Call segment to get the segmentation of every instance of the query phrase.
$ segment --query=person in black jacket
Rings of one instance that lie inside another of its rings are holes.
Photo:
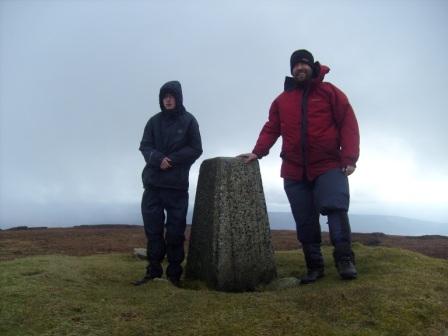
[[[191,166],[202,153],[201,137],[198,124],[194,116],[187,111],[183,105],[183,98],[181,84],[177,81],[171,81],[164,84],[160,89],[159,102],[162,111],[150,118],[145,128],[140,148],[146,162],[142,175],[144,190],[141,207],[147,243],[148,266],[144,278],[133,283],[137,285],[141,285],[156,278],[161,278],[163,273],[162,262],[166,253],[169,265],[166,270],[166,276],[177,287],[183,270],[181,264],[185,257],[184,246],[188,200],[189,172]]]

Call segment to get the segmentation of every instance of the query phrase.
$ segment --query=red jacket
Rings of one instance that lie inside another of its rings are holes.
[[[287,77],[285,83],[285,90],[273,101],[269,113],[269,118],[262,129],[256,144],[252,152],[260,158],[268,154],[270,149],[280,135],[283,139],[281,154],[282,160],[281,177],[294,180],[302,180],[305,173],[309,180],[313,180],[318,176],[333,168],[341,168],[351,165],[355,166],[359,155],[359,131],[357,121],[352,108],[345,94],[331,83],[323,82],[323,77],[331,70],[326,66],[321,66],[320,75],[312,81],[304,98],[304,89],[297,86],[293,78]]]

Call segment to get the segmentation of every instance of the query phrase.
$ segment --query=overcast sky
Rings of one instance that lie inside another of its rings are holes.
[[[338,86],[347,94],[357,115],[361,133],[361,155],[356,172],[350,177],[352,214],[387,214],[448,223],[448,159],[447,155],[448,83],[448,1],[431,1],[320,1],[318,5],[311,1],[122,1],[80,0],[42,1],[0,0],[0,228],[21,225],[55,226],[98,223],[135,223],[140,221],[139,206],[142,190],[140,176],[144,161],[138,149],[144,126],[149,117],[159,111],[158,94],[160,86],[167,81],[177,79],[182,83],[186,108],[195,115],[201,127],[204,154],[192,168],[190,198],[193,204],[199,166],[202,160],[218,156],[232,156],[252,150],[260,130],[266,120],[270,103],[282,91],[284,76],[289,75],[289,57],[294,50],[304,48],[311,50],[317,60],[331,68],[326,80]],[[289,206],[282,187],[278,141],[268,157],[260,161],[268,211],[289,211]]]

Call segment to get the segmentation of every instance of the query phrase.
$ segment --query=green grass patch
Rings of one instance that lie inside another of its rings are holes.
[[[39,256],[0,262],[0,336],[37,335],[118,335],[122,336],[157,335],[383,335],[448,335],[448,261],[426,257],[420,254],[397,249],[363,246],[356,243],[355,248],[359,278],[353,281],[341,281],[333,266],[330,247],[323,248],[326,259],[326,276],[316,284],[279,290],[262,290],[246,293],[225,293],[209,290],[201,283],[183,281],[184,288],[176,288],[166,281],[155,281],[141,287],[134,287],[129,283],[143,275],[145,263],[127,255],[113,254],[84,257],[56,256]],[[304,270],[304,261],[301,252],[276,252],[279,277],[299,276]]]

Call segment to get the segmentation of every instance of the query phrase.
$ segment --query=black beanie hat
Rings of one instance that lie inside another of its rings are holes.
[[[314,68],[314,58],[312,54],[308,51],[304,49],[300,49],[293,52],[290,59],[290,63],[291,73],[293,68],[296,64],[300,62],[308,64],[313,70]]]

